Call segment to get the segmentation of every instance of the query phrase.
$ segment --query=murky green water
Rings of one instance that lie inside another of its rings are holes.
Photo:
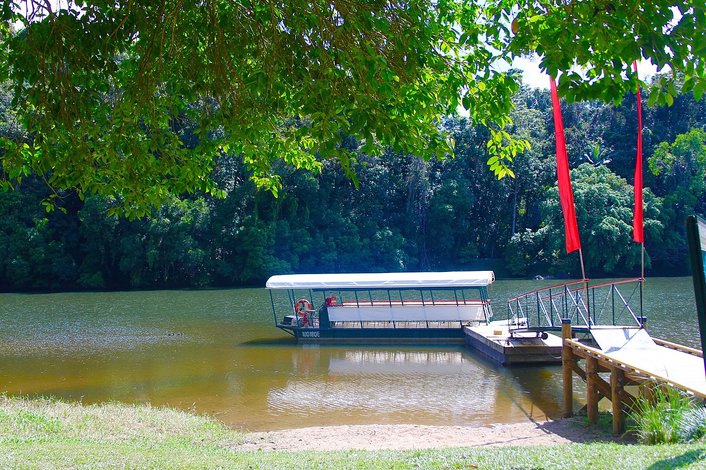
[[[375,347],[296,345],[274,326],[269,297],[264,289],[135,292],[28,295],[0,294],[0,390],[11,394],[50,395],[90,403],[114,400],[165,405],[210,414],[232,426],[256,431],[319,425],[384,423],[472,425],[557,417],[561,407],[561,367],[502,368],[470,354],[461,347]],[[652,335],[698,347],[699,339],[690,278],[648,279],[644,300]],[[498,281],[490,291],[497,317],[505,316],[505,298],[540,286],[535,281]]]

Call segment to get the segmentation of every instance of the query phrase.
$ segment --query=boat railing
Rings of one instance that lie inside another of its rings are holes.
[[[360,289],[356,288],[326,290],[322,289],[290,289],[286,290],[289,307],[281,318],[278,314],[282,310],[276,306],[271,289],[270,296],[276,325],[291,334],[296,330],[340,328],[461,328],[466,325],[488,323],[492,316],[491,302],[487,295],[486,286],[465,286],[463,287],[423,288]]]
[[[448,326],[452,323],[461,328],[464,324],[476,322],[488,322],[492,316],[491,302],[484,289],[473,289],[470,296],[467,288],[446,288],[442,289],[352,289],[348,291],[327,291],[323,292],[331,326],[338,327],[357,321],[361,328],[374,327],[382,323],[390,324],[393,328],[404,327],[422,322],[427,328]]]
[[[519,329],[526,328],[540,330],[560,329],[563,319],[570,319],[575,328],[590,329],[597,326],[641,326],[646,321],[642,314],[642,294],[643,278],[633,278],[590,285],[588,280],[571,281],[534,290],[514,297],[508,300],[508,320]]]

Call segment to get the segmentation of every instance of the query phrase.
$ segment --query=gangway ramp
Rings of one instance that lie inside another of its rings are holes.
[[[508,299],[508,318],[514,321],[516,331],[559,331],[565,321],[570,320],[574,332],[586,333],[594,327],[611,326],[641,327],[647,320],[642,313],[643,278],[635,278],[590,284],[587,279],[571,281],[543,287]]]
[[[629,373],[635,373],[660,382],[664,382],[701,397],[706,398],[706,376],[703,365],[703,355],[700,351],[664,341],[652,339],[644,328],[595,328],[591,328],[591,334],[605,358]]]
[[[570,323],[562,331],[563,345],[562,352],[563,374],[564,417],[573,414],[573,376],[574,372],[586,382],[586,406],[589,423],[598,424],[598,403],[602,397],[608,398],[612,403],[613,430],[616,434],[625,431],[625,412],[634,406],[636,397],[623,388],[628,385],[647,385],[646,393],[654,386],[666,384],[688,392],[698,397],[706,398],[706,376],[704,372],[702,351],[651,337],[644,328],[613,327],[591,328],[591,334],[599,347],[594,347],[572,337]],[[601,376],[601,373],[609,373],[609,377]],[[583,368],[578,364],[583,361]]]

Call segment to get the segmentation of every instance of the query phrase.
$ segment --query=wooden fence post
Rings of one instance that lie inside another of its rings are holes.
[[[611,376],[610,380],[613,421],[613,434],[621,434],[625,429],[625,417],[622,408],[621,398],[620,397],[623,390],[624,377],[624,373],[622,369],[615,367],[611,367]]]
[[[571,347],[566,345],[564,342],[572,337],[571,326],[571,318],[562,318],[562,361],[563,383],[563,417],[570,417],[573,413],[573,386],[572,367],[574,360]]]
[[[599,398],[597,380],[599,379],[597,371],[598,369],[598,362],[596,358],[589,355],[586,359],[586,379],[587,401],[587,414],[589,423],[594,424],[598,424],[598,404]]]
[[[653,404],[655,401],[655,384],[652,380],[647,380],[641,384],[639,388],[640,394],[647,402]]]

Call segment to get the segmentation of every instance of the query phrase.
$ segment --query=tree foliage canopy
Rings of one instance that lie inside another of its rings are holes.
[[[532,52],[540,53],[542,67],[555,75],[578,64],[586,70],[587,80],[568,71],[559,88],[568,98],[618,100],[637,84],[628,64],[641,56],[684,75],[683,88],[700,97],[705,85],[703,56],[706,52],[706,40],[698,25],[706,24],[703,2],[615,0],[568,1],[376,0],[269,0],[183,2],[176,0],[59,1],[23,0],[3,2],[1,10],[0,81],[10,81],[19,118],[29,135],[25,141],[2,140],[3,185],[7,188],[33,172],[46,178],[52,189],[76,189],[80,195],[101,194],[117,198],[130,215],[141,215],[173,194],[196,191],[219,194],[213,175],[219,155],[241,155],[256,184],[276,192],[281,182],[272,168],[279,162],[303,169],[320,170],[325,159],[336,159],[351,177],[355,161],[345,139],[352,136],[366,155],[380,154],[384,148],[433,159],[453,152],[452,140],[440,127],[441,116],[453,114],[461,103],[469,111],[472,122],[488,127],[489,165],[498,177],[513,173],[507,163],[528,145],[507,131],[519,77],[499,67],[501,61]],[[670,80],[657,82],[652,97],[655,102],[671,103],[678,92]]]
[[[516,105],[508,131],[531,142],[532,148],[511,164],[518,177],[498,179],[486,170],[488,129],[458,117],[443,122],[456,143],[456,159],[426,160],[388,150],[379,157],[356,152],[355,170],[361,183],[357,191],[336,161],[324,161],[321,174],[280,164],[275,168],[283,184],[278,198],[256,188],[240,155],[221,155],[213,179],[228,193],[224,199],[200,194],[182,198],[170,197],[146,219],[130,220],[109,214],[121,202],[100,195],[88,196],[83,201],[70,192],[57,205],[65,210],[46,213],[39,204],[52,190],[36,176],[27,177],[16,191],[0,192],[0,290],[171,288],[260,284],[271,274],[295,272],[345,272],[494,269],[498,277],[579,274],[579,257],[565,255],[562,218],[556,188],[551,102],[548,91],[524,88],[513,98]],[[636,134],[635,100],[626,99],[619,107],[595,102],[564,105],[580,233],[589,277],[637,275],[640,271],[640,247],[631,241],[631,227],[635,142],[624,137]],[[646,258],[649,275],[688,274],[684,214],[706,214],[706,103],[688,94],[679,96],[671,108],[644,107],[645,151],[654,172],[645,172],[645,216]],[[17,137],[8,96],[0,94],[0,135]]]
[[[564,80],[559,83],[559,90],[570,100],[597,99],[619,103],[627,91],[635,91],[637,78],[629,71],[633,60],[648,59],[659,69],[668,68],[674,73],[683,74],[682,92],[693,92],[698,101],[706,89],[706,74],[704,61],[706,57],[706,37],[702,34],[706,20],[706,3],[696,0],[656,0],[652,1],[628,0],[623,1],[603,0],[579,1],[575,0],[543,1],[497,2],[500,11],[496,15],[502,25],[514,15],[512,27],[517,33],[514,37],[504,42],[505,49],[511,56],[537,52],[541,59],[540,66],[553,76],[565,73]],[[678,93],[675,81],[664,76],[651,87],[650,104],[672,104]],[[511,33],[501,26],[501,36],[506,37]],[[569,70],[578,65],[581,70]]]

